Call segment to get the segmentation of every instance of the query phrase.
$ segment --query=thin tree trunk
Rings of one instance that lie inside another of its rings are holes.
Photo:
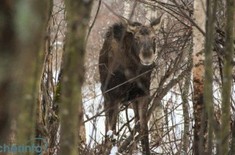
[[[231,155],[235,154],[235,120],[233,119],[232,134],[232,140],[231,147],[231,151],[230,155]],[[233,28],[233,40],[235,40],[235,12],[233,18],[234,22],[233,20],[234,23]]]
[[[205,106],[203,100],[203,91],[204,87],[203,85],[204,73],[205,71],[203,63],[204,63],[204,45],[205,39],[203,35],[198,29],[194,27],[193,32],[193,45],[194,43],[193,50],[193,67],[192,71],[193,77],[193,101],[194,117],[195,121],[194,128],[194,138],[193,147],[194,153],[195,155],[204,154],[205,149],[206,135],[206,125],[207,123],[205,115]],[[204,32],[205,30],[205,20],[206,22],[205,7],[206,1],[204,0],[195,0],[194,3],[194,14],[195,22]]]
[[[191,74],[190,74],[186,75],[186,76],[184,80],[184,84],[181,89],[182,94],[182,98],[183,104],[182,103],[183,109],[184,125],[183,142],[182,146],[183,148],[184,154],[187,154],[189,149],[190,143],[190,137],[189,139],[190,131],[190,123],[189,106],[188,95],[190,86]],[[191,59],[190,58],[190,65],[192,66],[191,62],[192,63]],[[189,54],[190,56],[192,55],[190,54]]]
[[[223,71],[223,77],[222,96],[222,113],[221,130],[221,134],[220,143],[221,141],[220,149],[220,153],[221,155],[228,154],[229,152],[229,142],[230,128],[231,118],[230,120],[231,114],[230,110],[231,104],[231,97],[232,77],[232,63],[234,52],[233,27],[234,29],[234,0],[227,0],[226,2],[227,7],[226,8],[226,14],[227,20],[226,18],[225,37],[225,54]]]
[[[215,20],[216,16],[217,0],[208,0],[207,3],[207,14],[206,33],[205,52],[205,72],[204,91],[204,101],[206,109],[206,113],[208,120],[208,141],[207,145],[208,149],[207,152],[208,154],[212,154],[213,144],[213,135],[215,123],[214,121],[214,117],[213,98],[213,83],[212,60],[212,50],[214,42],[214,38]]]
[[[81,87],[83,82],[84,70],[84,55],[85,53],[84,42],[86,34],[86,27],[88,23],[88,19],[90,14],[90,9],[93,1],[68,0],[65,3],[67,14],[68,31],[66,40],[63,71],[62,79],[62,101],[60,105],[61,128],[61,132],[60,147],[59,154],[62,155],[68,154],[71,155],[78,155],[78,147],[80,142],[78,136],[79,132],[79,128],[81,125],[81,106],[82,102],[81,95]]]

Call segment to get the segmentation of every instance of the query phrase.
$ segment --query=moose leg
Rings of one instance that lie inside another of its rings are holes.
[[[139,128],[139,119],[140,121],[139,117],[138,106],[138,101],[137,103],[136,101],[132,103],[132,107],[134,111],[135,117],[135,130],[137,130],[138,132]]]
[[[148,132],[148,123],[147,114],[149,101],[149,97],[147,95],[146,97],[142,97],[138,99],[138,105],[137,103],[138,107],[139,120],[140,128],[140,136],[141,144],[143,149],[143,153],[146,155],[150,155],[149,143]]]
[[[112,103],[108,101],[109,102],[105,102],[104,107],[105,105],[104,109],[105,107],[105,114],[106,118],[105,125],[106,135],[107,133],[107,132],[111,130],[111,132],[112,130],[115,135],[116,131],[116,125],[118,114],[119,108],[119,104],[118,102],[114,102]],[[112,135],[108,135],[106,136],[110,136]]]
[[[140,130],[139,119],[140,121],[139,117],[138,108],[138,102],[137,101],[133,101],[132,103],[132,107],[134,111],[135,117],[135,126],[133,132],[132,131],[133,139],[132,150],[135,150],[133,151],[137,150],[137,145],[138,141],[135,139],[139,139],[135,137],[137,136],[135,136],[137,132],[141,131]]]

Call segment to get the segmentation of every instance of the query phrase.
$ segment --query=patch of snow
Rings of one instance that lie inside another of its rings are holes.
[[[111,150],[109,155],[117,155],[118,151],[118,147],[117,146],[113,146]]]
[[[113,133],[112,129],[111,131],[110,129],[107,133],[108,138],[109,137],[112,137]]]
[[[101,95],[100,84],[101,83],[90,86],[90,85],[82,87],[82,92],[83,98],[82,96],[83,102],[83,106],[85,115],[84,116],[84,121],[88,121],[85,123],[86,133],[86,143],[91,147],[93,147],[94,146],[96,142],[101,142],[103,138],[103,135],[105,135],[105,118],[103,114],[104,113],[100,113],[103,109],[103,96]],[[89,119],[93,117],[94,117],[93,119],[89,120]],[[95,118],[94,116],[98,115]]]
[[[117,138],[117,135],[114,134],[112,138],[113,140],[117,140],[118,136]]]

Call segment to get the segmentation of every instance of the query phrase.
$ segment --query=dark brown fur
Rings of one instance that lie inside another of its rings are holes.
[[[137,120],[139,120],[139,132],[141,137],[141,142],[143,147],[143,151],[147,153],[145,154],[150,154],[149,148],[147,118],[147,113],[148,105],[150,101],[150,93],[149,91],[151,74],[153,67],[153,58],[155,51],[155,30],[152,25],[150,26],[144,26],[139,23],[124,24],[120,23],[112,25],[106,34],[105,40],[99,56],[99,69],[101,84],[101,89],[103,93],[104,97],[104,107],[106,111],[106,132],[109,130],[116,132],[116,126],[117,118],[119,110],[119,104],[124,102],[131,101]],[[157,24],[161,23],[159,21]]]

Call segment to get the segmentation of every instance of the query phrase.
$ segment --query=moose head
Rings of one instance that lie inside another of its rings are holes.
[[[153,20],[152,21],[149,25],[143,25],[137,22],[131,22],[128,20],[122,17],[123,24],[126,26],[127,32],[133,34],[134,41],[135,47],[134,45],[135,50],[134,50],[138,56],[141,64],[147,66],[151,65],[155,61],[156,55],[156,35],[160,28],[161,24],[161,19],[162,15],[158,18]]]

